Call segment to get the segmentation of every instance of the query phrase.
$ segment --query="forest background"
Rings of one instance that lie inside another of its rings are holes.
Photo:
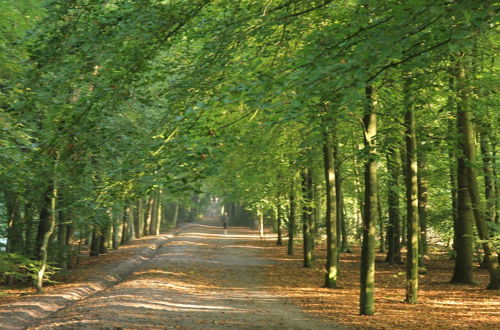
[[[326,238],[325,287],[337,287],[339,253],[350,251],[350,244],[361,244],[360,314],[374,314],[375,250],[386,251],[388,264],[407,263],[406,302],[418,302],[418,273],[424,270],[426,257],[435,247],[446,250],[454,260],[453,283],[472,284],[475,263],[488,269],[491,289],[500,289],[497,155],[498,107],[498,3],[494,1],[441,0],[369,1],[240,0],[142,1],[109,0],[19,1],[4,0],[0,2],[0,188],[1,236],[6,237],[5,252],[0,253],[0,280],[7,284],[34,281],[38,291],[54,272],[64,272],[74,266],[86,244],[93,257],[145,235],[154,235],[183,221],[193,221],[214,198],[221,198],[232,223],[249,221],[261,228],[271,224],[281,239],[287,232],[289,254],[293,254],[294,241],[302,240],[304,267],[310,267],[314,257],[314,247]]]

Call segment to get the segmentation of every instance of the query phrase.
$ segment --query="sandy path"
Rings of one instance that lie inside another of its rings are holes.
[[[64,328],[93,329],[97,328],[170,329],[230,328],[247,329],[333,329],[335,325],[315,318],[302,312],[284,298],[271,294],[266,290],[263,268],[272,263],[260,257],[259,239],[254,232],[244,228],[231,228],[229,235],[223,235],[221,229],[215,221],[206,221],[184,227],[178,235],[159,248],[151,259],[146,261],[129,276],[120,283],[60,310],[31,329]]]

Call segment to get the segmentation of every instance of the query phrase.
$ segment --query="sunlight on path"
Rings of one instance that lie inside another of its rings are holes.
[[[266,248],[259,246],[260,236],[247,228],[230,228],[229,234],[225,235],[216,220],[205,220],[198,224],[191,224],[183,227],[178,235],[166,242],[156,251],[155,255],[121,283],[78,302],[55,313],[31,329],[64,328],[77,328],[81,329],[110,328],[158,329],[171,328],[191,329],[208,328],[271,329],[335,329],[335,324],[324,322],[302,312],[292,304],[283,298],[269,293],[266,289],[263,269],[271,265],[270,261],[259,256],[260,251]]]

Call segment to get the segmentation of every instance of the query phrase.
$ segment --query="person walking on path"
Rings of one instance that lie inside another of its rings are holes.
[[[227,212],[224,212],[224,216],[223,214],[221,221],[222,219],[223,229],[224,227],[224,232],[225,236],[227,234],[228,226],[228,217]]]

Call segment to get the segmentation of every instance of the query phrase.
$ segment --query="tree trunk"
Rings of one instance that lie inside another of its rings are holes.
[[[417,160],[415,122],[415,116],[414,109],[408,100],[409,96],[409,91],[410,77],[405,77],[405,103],[406,111],[405,120],[406,132],[405,136],[406,144],[406,168],[405,175],[406,189],[407,231],[407,243],[406,274],[407,283],[406,284],[406,297],[405,302],[412,304],[416,304],[418,300],[418,256],[419,238],[418,197],[417,168]]]
[[[333,160],[334,164],[336,205],[337,227],[337,245],[339,248],[339,252],[351,252],[349,246],[346,219],[344,212],[344,199],[342,185],[341,168],[340,163],[338,159],[338,154],[339,146],[335,134],[332,134]],[[340,264],[340,253],[337,253],[337,266],[339,272],[340,270],[339,268]]]
[[[326,261],[325,287],[330,288],[337,288],[338,264],[338,255],[339,253],[337,223],[337,211],[336,184],[334,161],[334,157],[331,138],[327,130],[324,137],[323,148],[324,169],[326,194],[326,225],[327,243],[326,248],[327,252]]]
[[[130,240],[133,240],[135,237],[134,215],[134,208],[131,203],[131,205],[128,208],[127,214],[128,214],[127,220],[128,226],[127,225],[129,241]]]
[[[386,251],[386,245],[385,238],[386,234],[385,227],[385,218],[383,214],[381,199],[379,197],[377,208],[378,212],[379,236],[379,252],[381,253],[385,253]]]
[[[278,194],[277,201],[278,199],[277,206],[277,240],[276,244],[279,246],[281,246],[283,245],[282,236],[282,225],[283,211],[281,207],[281,204],[279,195]]]
[[[144,236],[144,209],[143,204],[144,206],[143,200],[140,198],[137,199],[136,214],[136,222],[135,226],[136,238],[140,238]]]
[[[154,235],[159,235],[160,233],[163,220],[163,214],[162,195],[162,190],[160,186],[158,193],[157,202],[157,207],[155,229]]]
[[[51,196],[53,192],[54,187],[49,187],[45,193],[43,203],[40,210],[38,227],[36,239],[35,253],[35,257],[40,260],[42,251],[41,250],[42,246],[44,243],[45,237],[50,227],[51,216],[50,212],[51,202]]]
[[[35,246],[34,238],[33,236],[35,223],[34,219],[34,215],[36,211],[35,202],[28,200],[24,206],[24,221],[26,225],[25,230],[25,238],[24,251],[27,256],[33,257]]]
[[[172,226],[174,229],[177,225],[178,218],[179,214],[179,204],[177,203],[175,203],[174,209],[174,213],[172,221]]]
[[[427,219],[428,197],[428,190],[427,169],[426,156],[425,152],[418,152],[417,158],[418,166],[418,214],[420,230],[419,245],[419,265],[424,266],[424,257],[427,253]]]
[[[496,196],[495,189],[494,160],[491,150],[491,143],[489,133],[490,127],[487,129],[483,129],[480,138],[480,147],[483,163],[484,186],[486,203],[485,214],[485,220],[493,223],[496,222]]]
[[[105,224],[101,226],[101,235],[100,239],[101,241],[99,245],[99,254],[105,254],[107,253],[109,248],[110,248],[109,241],[112,230],[112,224],[110,220],[107,220],[109,221]]]
[[[473,210],[474,217],[479,237],[481,241],[490,277],[490,281],[487,288],[490,289],[500,289],[500,268],[497,254],[490,239],[489,231],[482,213],[482,204],[479,192],[479,187],[475,171],[474,164],[476,164],[476,155],[474,141],[474,135],[468,101],[468,92],[466,88],[459,88],[459,94],[460,100],[457,115],[458,132],[461,139],[460,145],[462,148],[465,170],[467,177],[467,187]],[[460,69],[465,70],[463,64]]]
[[[113,224],[113,241],[112,245],[114,250],[118,249],[121,243],[123,228],[123,223],[122,218],[123,220],[123,214],[116,214],[112,210]],[[122,210],[120,213],[123,212]]]
[[[302,191],[303,195],[302,216],[303,242],[303,267],[311,268],[312,262],[312,241],[310,223],[311,225],[312,209],[311,204],[312,202],[311,197],[311,193],[310,189],[312,185],[311,180],[311,175],[310,170],[306,168],[302,173]]]
[[[7,190],[4,194],[7,213],[7,244],[6,251],[9,252],[19,253],[23,252],[23,235],[22,237],[23,226],[21,214],[20,209],[21,208],[19,194]]]
[[[154,204],[154,199],[151,197],[149,197],[147,205],[147,214],[145,219],[144,228],[143,233],[144,231],[144,235],[151,235],[151,229],[150,231],[153,216]]]
[[[376,145],[375,138],[377,130],[376,121],[376,114],[373,103],[372,86],[366,86],[366,105],[365,114],[363,119],[364,129],[364,139],[365,147],[368,151],[367,159],[365,165],[365,194],[363,224],[363,236],[361,258],[360,293],[360,315],[373,315],[375,310],[374,301],[375,275],[375,246],[377,215],[377,202],[378,198],[377,193],[377,176]]]
[[[121,228],[122,230],[121,241],[121,245],[123,245],[129,243],[131,238],[130,238],[129,234],[130,234],[128,219],[129,218],[128,213],[129,210],[125,203],[123,208],[122,219],[121,218],[122,224]]]
[[[102,239],[101,241],[102,234],[102,230],[100,225],[95,224],[94,226],[93,224],[92,231],[90,249],[89,255],[92,256],[99,256],[99,252],[100,254]]]
[[[59,266],[61,270],[65,271],[69,268],[68,263],[69,263],[68,252],[69,247],[68,244],[68,228],[67,230],[68,225],[65,222],[65,217],[63,212],[59,212],[57,228],[57,239],[58,253],[57,257]]]
[[[295,195],[295,185],[293,182],[292,184],[289,196],[290,208],[289,220],[288,227],[288,247],[287,251],[288,255],[292,256],[294,253],[294,239],[296,227],[296,211],[297,207]]]
[[[264,237],[264,212],[262,208],[258,213],[258,225],[259,235],[262,240]]]
[[[153,192],[151,207],[151,216],[149,230],[149,234],[151,235],[155,235],[158,218],[158,200],[155,195],[157,193]]]
[[[40,268],[37,273],[36,284],[36,291],[39,293],[43,292],[43,280],[47,266],[48,250],[50,238],[55,228],[56,223],[57,219],[57,203],[58,193],[57,186],[55,178],[54,180],[51,195],[49,195],[50,205],[50,210],[48,218],[48,227],[44,234],[41,242],[40,251],[40,255],[41,263]],[[56,171],[58,165],[54,165],[56,168],[54,171],[54,176],[58,172]]]
[[[389,222],[387,231],[388,249],[386,260],[389,264],[402,264],[401,255],[400,232],[401,234],[400,221],[399,194],[399,178],[400,168],[398,158],[397,149],[392,147],[388,149],[387,158],[387,168],[389,173],[387,198],[388,200],[388,206]]]
[[[467,159],[465,153],[459,153],[457,156],[457,209],[456,214],[457,216],[455,228],[455,248],[456,252],[455,263],[452,280],[453,283],[459,283],[472,284],[473,256],[473,225],[474,217],[470,197],[466,163]],[[457,102],[457,128],[459,139],[459,149],[464,150],[467,137],[467,128],[463,126],[468,124],[467,119],[464,118],[467,112],[463,109],[465,98],[461,102]],[[455,70],[458,91],[463,88],[458,88],[458,84],[463,84],[462,80],[465,80],[465,71],[462,65]]]
[[[363,229],[364,215],[364,204],[363,202],[364,194],[361,187],[361,183],[359,179],[360,175],[358,168],[358,164],[357,157],[354,157],[354,164],[353,168],[354,174],[354,179],[353,177],[356,198],[354,199],[355,203],[355,217],[356,239],[361,240],[363,232],[362,227]]]

